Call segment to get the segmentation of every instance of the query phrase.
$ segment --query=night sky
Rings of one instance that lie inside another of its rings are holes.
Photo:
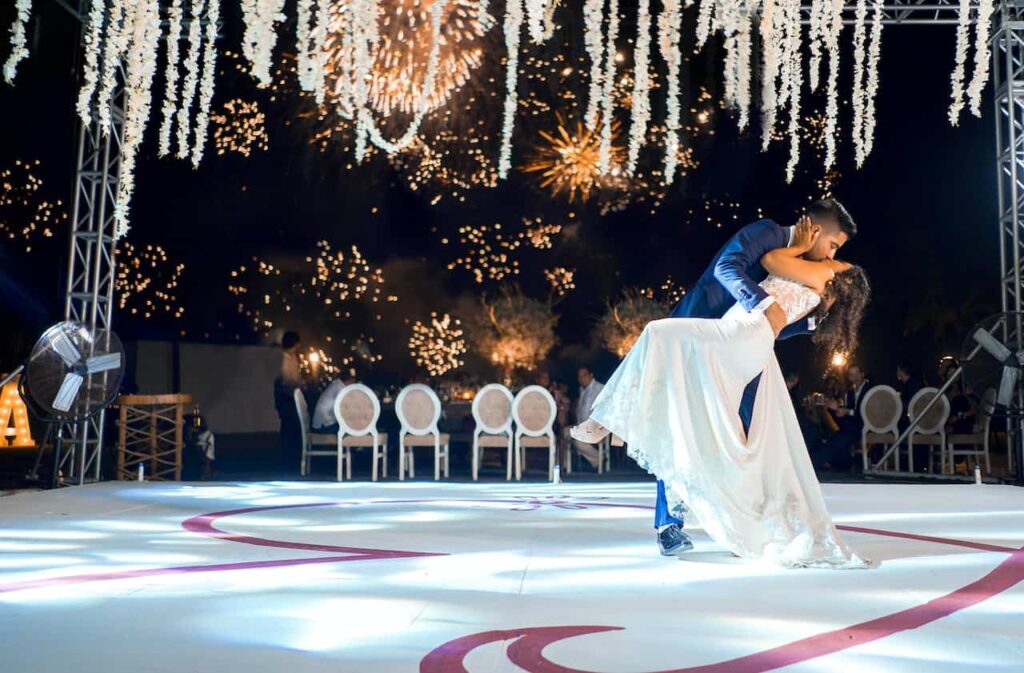
[[[156,121],[152,122],[140,157],[129,241],[138,246],[157,243],[186,268],[175,294],[186,315],[145,320],[120,311],[113,322],[124,340],[143,338],[258,343],[266,340],[248,328],[227,291],[230,271],[258,256],[298,265],[324,239],[336,250],[356,245],[372,265],[383,268],[387,293],[399,296],[376,322],[364,310],[333,330],[337,338],[372,334],[383,357],[367,378],[396,383],[417,371],[407,353],[408,321],[473,305],[477,294],[497,291],[501,283],[474,284],[471,274],[446,267],[458,253],[451,241],[460,226],[501,223],[513,232],[525,217],[566,226],[552,250],[524,252],[517,282],[532,297],[548,295],[542,269],[559,266],[576,268],[575,289],[557,304],[559,340],[549,365],[562,378],[570,378],[576,364],[591,364],[606,378],[617,361],[593,342],[593,323],[626,286],[656,287],[668,276],[686,286],[694,281],[717,248],[740,226],[757,218],[758,209],[783,224],[792,224],[800,207],[818,195],[814,184],[822,170],[813,150],[804,144],[798,177],[791,186],[784,182],[786,156],[782,141],[761,154],[759,118],[752,116],[752,133],[738,135],[732,114],[718,109],[704,134],[687,140],[701,166],[670,187],[663,203],[639,202],[603,217],[596,202],[572,205],[538,188],[533,178],[518,172],[496,188],[470,190],[464,203],[447,197],[432,206],[429,191],[412,192],[404,175],[379,156],[356,168],[352,154],[340,141],[324,152],[308,142],[314,124],[297,119],[309,103],[288,98],[271,103],[246,75],[219,79],[214,109],[229,99],[259,100],[268,116],[269,152],[218,158],[210,145],[199,171],[181,161],[156,158]],[[843,107],[838,181],[833,191],[855,218],[862,232],[840,255],[865,266],[875,290],[857,358],[879,382],[890,381],[901,357],[930,374],[939,355],[956,352],[969,324],[998,308],[998,243],[993,112],[988,88],[981,120],[965,114],[958,128],[949,127],[947,111],[956,34],[952,28],[907,26],[884,29],[874,149],[861,170],[855,170],[848,135],[850,111]],[[18,160],[41,160],[42,194],[69,209],[74,165],[76,29],[73,20],[52,2],[40,1],[30,28],[31,59],[21,65],[16,87],[0,86],[0,169]],[[40,329],[60,318],[67,250],[65,220],[50,239],[35,238],[30,254],[20,239],[0,239],[0,371],[22,359]],[[687,63],[684,86],[691,101],[702,85],[718,99],[721,55],[713,50]],[[825,357],[813,351],[805,339],[780,346],[784,367],[801,367],[808,377],[820,374]],[[519,165],[549,118],[518,119],[513,159]],[[500,121],[493,101],[484,104],[493,160],[497,159]],[[236,7],[227,13],[222,49],[237,50],[239,21]],[[501,74],[499,66],[486,63],[473,86],[488,91],[487,72]],[[323,343],[316,327],[299,324],[308,343]],[[845,28],[843,55],[849,68],[851,27]],[[820,99],[805,96],[805,111],[822,108]],[[581,48],[574,25],[562,36]],[[0,12],[5,33],[12,11],[7,5]],[[848,91],[851,72],[844,68],[840,91]],[[653,106],[656,121],[665,113],[656,96]],[[0,212],[16,226],[18,213]],[[290,41],[293,29],[284,28],[282,43]]]

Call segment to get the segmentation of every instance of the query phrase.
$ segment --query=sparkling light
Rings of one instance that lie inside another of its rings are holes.
[[[179,263],[171,263],[165,250],[158,245],[137,246],[129,241],[120,241],[116,251],[116,266],[115,289],[119,309],[128,311],[131,315],[149,319],[157,315],[167,315],[179,320],[186,310],[177,298],[177,290],[186,265]]]
[[[33,161],[15,160],[13,166],[0,170],[0,238],[12,241],[19,240],[25,252],[31,252],[34,240],[39,236],[46,238],[52,237],[54,229],[68,219],[60,200],[50,201],[44,198],[42,192],[43,180],[34,173],[42,166],[38,159]]]
[[[418,366],[425,368],[430,376],[439,377],[465,364],[461,358],[467,351],[466,342],[460,320],[453,318],[447,313],[440,316],[432,311],[429,324],[417,320],[412,327],[412,334],[408,343],[410,354]]]
[[[266,151],[269,146],[269,137],[266,130],[266,118],[257,101],[246,101],[242,99],[233,99],[224,104],[221,113],[212,115],[211,120],[214,125],[214,141],[218,156],[233,152],[249,158],[253,151]]]

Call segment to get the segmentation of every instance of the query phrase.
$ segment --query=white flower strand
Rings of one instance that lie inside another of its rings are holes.
[[[26,45],[26,25],[30,18],[31,12],[31,0],[16,0],[16,16],[10,30],[11,38],[11,52],[3,67],[4,77],[8,84],[13,84],[16,74],[18,64],[29,55]]]
[[[951,102],[948,113],[949,121],[954,126],[958,124],[960,113],[964,105],[964,81],[969,39],[970,0],[960,0],[959,7],[959,19],[957,31],[955,65],[951,78]]]
[[[981,117],[981,94],[989,77],[990,59],[989,39],[991,27],[991,18],[996,6],[994,0],[979,0],[977,19],[975,26],[975,37],[974,70],[971,81],[968,87],[968,98],[970,102],[971,112],[977,117]]]
[[[398,153],[408,147],[416,138],[423,120],[430,108],[430,96],[434,89],[440,52],[444,40],[442,33],[442,20],[446,11],[448,0],[434,0],[431,6],[431,13],[433,36],[432,46],[428,55],[427,70],[423,85],[418,96],[413,119],[403,136],[394,141],[386,140],[373,120],[369,106],[364,104],[360,111],[360,116],[365,115],[364,125],[369,132],[370,139],[374,144],[390,154]]]
[[[700,0],[700,4],[696,28],[696,46],[701,49],[710,35],[715,5],[719,0]]]
[[[860,167],[865,157],[862,140],[861,130],[864,126],[865,102],[864,72],[865,54],[864,48],[866,36],[865,24],[867,11],[866,0],[857,0],[855,16],[853,78],[852,95],[853,121],[852,126],[856,166]]]
[[[245,29],[242,42],[243,55],[247,58],[251,66],[250,72],[262,88],[269,87],[273,82],[271,72],[273,52],[277,41],[277,28],[275,24],[285,21],[286,17],[283,11],[285,0],[240,0]]]
[[[553,20],[553,13],[557,4],[557,0],[525,0],[528,29],[531,39],[535,44],[540,44],[550,39],[556,26]]]
[[[716,26],[722,30],[725,36],[725,49],[726,53],[724,67],[725,101],[727,105],[738,108],[740,113],[739,126],[740,130],[745,129],[749,122],[750,90],[751,23],[747,0],[723,0],[719,6],[715,18]]]
[[[826,145],[825,170],[828,171],[834,165],[836,156],[836,139],[838,123],[838,94],[840,43],[840,37],[842,26],[842,13],[845,0],[826,0],[826,7],[825,44],[829,57],[829,68],[827,86],[826,121],[825,141]]]
[[[99,60],[106,6],[106,0],[93,0],[90,6],[90,11],[88,19],[88,29],[84,34],[85,48],[83,75],[83,83],[77,99],[76,108],[79,116],[83,123],[88,126],[92,121],[92,113],[93,101],[99,78]]]
[[[193,168],[197,168],[202,158],[208,133],[210,109],[214,91],[214,81],[216,66],[216,41],[220,16],[220,0],[207,0],[207,4],[204,18],[206,30],[205,42],[206,48],[202,65],[202,76],[200,84],[200,98],[197,110],[195,126],[195,138],[191,156]]]
[[[828,32],[828,7],[831,0],[816,0],[811,2],[811,10],[809,24],[809,34],[808,38],[810,54],[809,72],[810,92],[816,92],[819,86],[820,67],[822,56],[822,49],[826,44]]]
[[[296,7],[296,44],[297,78],[302,90],[310,92],[313,88],[313,70],[311,41],[313,14],[313,0],[297,0]]]
[[[634,81],[631,104],[632,118],[628,148],[627,174],[631,174],[635,172],[640,150],[644,143],[651,114],[650,105],[650,93],[649,60],[651,29],[650,0],[638,0],[637,33],[634,54]]]
[[[128,4],[130,0],[113,0],[110,9],[110,13],[104,43],[103,66],[102,77],[97,102],[97,112],[102,131],[105,135],[109,131],[111,120],[110,108],[121,60],[127,50],[130,26],[128,24]]]
[[[588,100],[585,118],[585,122],[588,128],[593,128],[596,124],[599,109],[603,74],[604,40],[602,23],[604,18],[603,11],[605,0],[585,0],[583,11],[585,24],[584,31],[584,37],[585,49],[590,59],[590,70]]]
[[[330,18],[330,0],[316,0],[314,20],[314,0],[299,0],[297,7],[296,51],[297,55],[297,73],[301,90],[313,92],[316,103],[321,106],[325,98],[325,72],[327,56],[325,46]]]
[[[787,89],[787,99],[789,106],[789,128],[790,154],[786,169],[786,183],[792,183],[796,166],[799,160],[800,116],[800,106],[802,83],[801,39],[802,35],[802,25],[800,19],[801,0],[783,0],[782,6],[786,24],[785,58],[788,84]]]
[[[608,21],[608,31],[606,43],[605,70],[603,80],[601,115],[602,126],[598,157],[598,168],[603,174],[610,171],[611,146],[612,142],[612,125],[614,114],[614,91],[616,60],[616,43],[619,27],[618,0],[609,0]]]
[[[762,115],[762,151],[767,151],[775,124],[777,109],[780,104],[777,87],[780,65],[780,40],[781,12],[775,5],[774,0],[765,0],[760,29],[763,47],[761,107]]]
[[[159,134],[158,156],[163,157],[170,153],[171,136],[173,128],[174,116],[177,110],[177,89],[180,54],[179,45],[182,28],[182,0],[171,0],[168,10],[167,59],[165,74],[165,91],[162,109],[162,123]]]
[[[875,127],[875,110],[876,98],[879,82],[879,65],[883,24],[883,18],[884,0],[874,0],[874,15],[868,59],[867,74],[867,84],[864,103],[863,125],[861,129],[863,150],[865,158],[872,152]]]
[[[123,236],[128,230],[127,214],[134,189],[134,173],[136,156],[151,115],[152,89],[153,80],[157,67],[157,58],[161,33],[159,0],[134,0],[126,9],[124,32],[128,39],[123,59],[125,78],[124,109],[124,125],[117,201],[114,211],[114,240]]]
[[[177,116],[178,129],[176,138],[177,142],[176,158],[185,159],[189,154],[188,140],[190,132],[190,112],[195,94],[198,87],[200,63],[200,52],[202,44],[201,19],[207,0],[191,0],[190,13],[191,18],[188,34],[188,49],[185,60],[185,77],[182,88],[182,97]]]
[[[681,15],[680,0],[663,0],[663,10],[658,19],[659,35],[659,50],[666,64],[667,74],[667,105],[664,170],[663,182],[669,185],[674,179],[678,161],[680,119],[679,84],[682,59],[679,44],[681,32]]]
[[[500,179],[505,179],[511,168],[511,143],[516,111],[518,104],[517,84],[518,80],[518,61],[523,19],[524,21],[522,0],[507,0],[504,21],[504,31],[507,53],[506,78],[506,97],[504,102],[502,135],[499,158],[498,174]]]
[[[350,27],[352,34],[353,54],[351,96],[353,112],[356,118],[356,159],[361,162],[365,156],[369,131],[367,123],[370,119],[369,115],[362,114],[362,110],[368,101],[372,62],[371,49],[379,40],[379,27],[378,23],[379,7],[376,0],[353,0],[350,4],[352,16]]]

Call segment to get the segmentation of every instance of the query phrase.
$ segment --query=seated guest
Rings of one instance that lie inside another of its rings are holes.
[[[903,404],[904,412],[904,418],[901,422],[901,428],[905,427],[908,422],[909,412],[909,406],[912,399],[923,387],[923,383],[919,377],[913,374],[913,371],[909,365],[902,361],[897,367],[896,372],[896,377],[898,384],[897,389]]]
[[[825,443],[818,457],[817,466],[823,469],[832,469],[840,471],[847,471],[853,463],[852,457],[854,449],[860,444],[863,427],[863,421],[860,413],[864,398],[871,386],[861,367],[855,364],[848,367],[846,376],[849,387],[845,397],[845,404],[841,405],[833,399],[827,401],[826,406],[834,414],[838,429]]]
[[[580,367],[578,371],[578,380],[580,391],[576,409],[576,422],[581,423],[590,417],[593,404],[604,385],[596,379],[588,367]],[[592,444],[572,439],[572,444],[575,449],[595,470],[598,466],[599,456],[596,444]]]
[[[968,434],[973,432],[976,419],[976,412],[958,378],[947,390],[947,396],[950,401],[950,412],[947,433]],[[947,372],[947,376],[951,376],[955,370]]]
[[[334,412],[334,405],[338,396],[347,383],[339,379],[334,379],[319,395],[311,420],[312,432],[326,434],[336,434],[340,428]]]

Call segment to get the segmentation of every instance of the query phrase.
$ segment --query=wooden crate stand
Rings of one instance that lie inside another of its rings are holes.
[[[116,478],[122,480],[137,480],[139,463],[148,462],[145,478],[149,480],[173,480],[180,481],[182,469],[184,407],[192,403],[192,397],[187,394],[165,394],[161,395],[121,395],[116,403],[119,408],[119,433]]]

